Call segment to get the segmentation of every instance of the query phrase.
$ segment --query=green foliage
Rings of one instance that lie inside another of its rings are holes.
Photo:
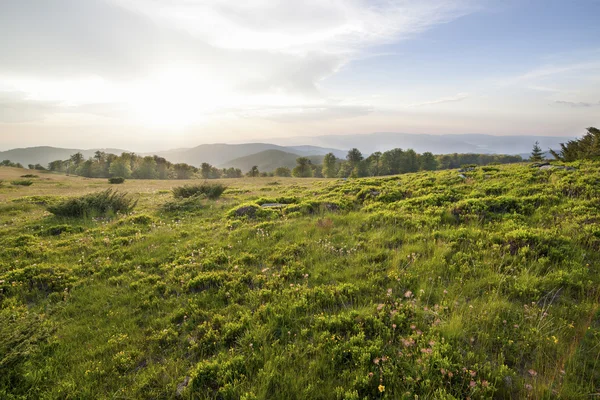
[[[219,198],[221,195],[227,188],[225,185],[218,183],[201,183],[203,184],[191,185],[187,185],[173,188],[173,196],[176,198],[188,198],[194,196],[204,196],[209,199],[213,200]]]
[[[36,186],[36,196],[16,197],[0,206],[0,398],[65,398],[322,399],[420,398],[425,399],[553,398],[584,399],[596,393],[600,383],[596,362],[600,356],[600,164],[588,161],[541,170],[524,164],[482,167],[466,158],[460,158],[463,169],[344,180],[292,179],[248,179],[236,181],[223,200],[212,202],[199,195],[172,199],[159,190],[139,193],[139,212],[116,219],[65,220],[45,213],[45,205],[101,182],[69,178]],[[360,161],[371,170],[384,167],[384,152]],[[158,190],[170,186],[156,181],[147,183]]]
[[[108,179],[108,182],[111,184],[121,184],[125,182],[125,178],[121,177],[112,177]]]
[[[580,139],[567,142],[567,144],[561,144],[561,150],[558,152],[551,150],[551,154],[558,160],[569,162],[586,159],[591,160],[596,160],[600,159],[600,130],[593,127],[587,128],[587,133]]]
[[[39,178],[39,176],[34,174],[24,174],[26,175],[22,175],[19,177],[24,178]]]
[[[11,181],[11,184],[17,186],[31,186],[33,183],[33,181],[29,180],[15,180]]]
[[[137,203],[125,193],[120,193],[107,188],[107,190],[95,193],[91,193],[77,198],[72,198],[55,205],[52,205],[47,208],[49,212],[58,216],[79,218],[83,217],[87,218],[117,214],[126,214],[131,212]]]
[[[531,155],[529,159],[531,161],[538,162],[543,160],[544,158],[544,153],[540,147],[538,142],[536,141],[532,149]]]

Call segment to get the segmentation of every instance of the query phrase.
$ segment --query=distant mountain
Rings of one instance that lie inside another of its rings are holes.
[[[347,152],[342,150],[312,146],[282,146],[266,143],[246,143],[242,144],[204,144],[193,148],[185,149],[180,149],[151,153],[161,156],[174,163],[187,163],[191,165],[199,166],[203,161],[215,165],[222,165],[232,160],[263,152],[267,150],[276,150],[286,153],[293,153],[297,159],[298,156],[323,155],[332,152],[338,157],[344,157]]]
[[[48,146],[41,146],[39,147],[19,148],[6,151],[0,152],[0,160],[8,160],[20,163],[25,167],[29,164],[40,164],[46,167],[49,162],[57,160],[66,160],[74,153],[81,152],[86,159],[93,156],[95,152],[99,150],[107,153],[120,154],[128,150],[116,149],[90,149],[86,150],[76,149],[57,148]]]
[[[249,171],[254,166],[258,166],[259,171],[264,172],[270,172],[279,167],[287,167],[291,169],[296,166],[296,159],[302,155],[272,149],[234,159],[219,165],[220,168],[227,168],[231,167],[238,168],[245,172]],[[314,155],[312,156],[307,156],[313,164],[321,164],[325,155]]]
[[[394,148],[401,148],[406,149],[411,148],[420,153],[429,151],[435,154],[462,153],[481,153],[514,154],[529,153],[537,140],[543,150],[560,148],[559,144],[575,139],[575,137],[559,137],[526,135],[520,136],[498,136],[482,134],[457,134],[437,135],[382,132],[380,133],[344,135],[332,135],[309,137],[275,138],[268,141],[284,146],[293,146],[298,143],[307,143],[317,146],[337,148],[346,150],[356,147],[364,154],[368,154],[378,151],[384,151]]]

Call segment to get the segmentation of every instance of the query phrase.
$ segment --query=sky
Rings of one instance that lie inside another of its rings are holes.
[[[600,0],[83,0],[1,0],[0,5],[0,150],[41,145],[76,148],[120,148],[147,151],[212,143],[256,141],[287,137],[386,132],[441,134],[476,133],[507,135],[581,136],[588,126],[600,126]]]

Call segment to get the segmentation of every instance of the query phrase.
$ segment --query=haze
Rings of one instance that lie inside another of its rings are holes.
[[[444,134],[453,133],[520,134],[578,136],[586,127],[597,125],[600,112],[599,0],[511,0],[507,1],[431,0],[336,0],[332,1],[220,0],[11,0],[0,2],[0,149],[44,145],[86,148],[117,147],[147,151],[216,142],[239,142],[284,137],[379,132]]]

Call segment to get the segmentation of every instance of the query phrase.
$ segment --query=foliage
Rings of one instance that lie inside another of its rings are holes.
[[[173,188],[173,194],[175,198],[188,198],[194,196],[204,196],[208,198],[213,200],[219,198],[224,191],[228,188],[224,185],[219,183],[201,183],[203,184],[191,185],[187,185]]]
[[[93,217],[104,216],[118,213],[123,214],[127,214],[131,212],[137,203],[125,193],[121,193],[107,189],[108,190],[89,194],[76,198],[69,199],[54,205],[48,206],[48,211],[58,216],[79,218],[84,217],[88,218]]]
[[[532,149],[531,155],[529,159],[531,161],[538,162],[543,160],[544,158],[544,153],[540,147],[538,142],[536,141]]]
[[[600,159],[600,130],[593,127],[587,128],[587,133],[581,138],[577,140],[569,141],[566,145],[561,143],[561,150],[558,152],[551,150],[551,154],[558,160],[569,162],[583,159],[596,160]]]
[[[11,184],[17,186],[31,186],[33,183],[33,181],[29,180],[15,180],[11,181]]]
[[[0,189],[0,241],[0,398],[132,398],[251,399],[265,398],[388,399],[590,398],[600,386],[597,362],[600,356],[600,163],[586,160],[542,170],[527,164],[481,166],[467,157],[449,158],[464,170],[431,171],[345,180],[289,179],[256,178],[235,180],[224,199],[214,202],[197,195],[174,199],[163,190],[146,191],[146,185],[160,190],[172,187],[168,182],[150,181],[141,185],[136,212],[122,218],[66,219],[46,214],[46,204],[89,190],[90,181],[68,177],[34,186],[37,195],[25,197],[11,186]],[[371,172],[385,167],[383,152],[360,160]]]
[[[108,179],[108,182],[111,184],[121,184],[125,182],[125,178],[121,177],[112,177]]]

